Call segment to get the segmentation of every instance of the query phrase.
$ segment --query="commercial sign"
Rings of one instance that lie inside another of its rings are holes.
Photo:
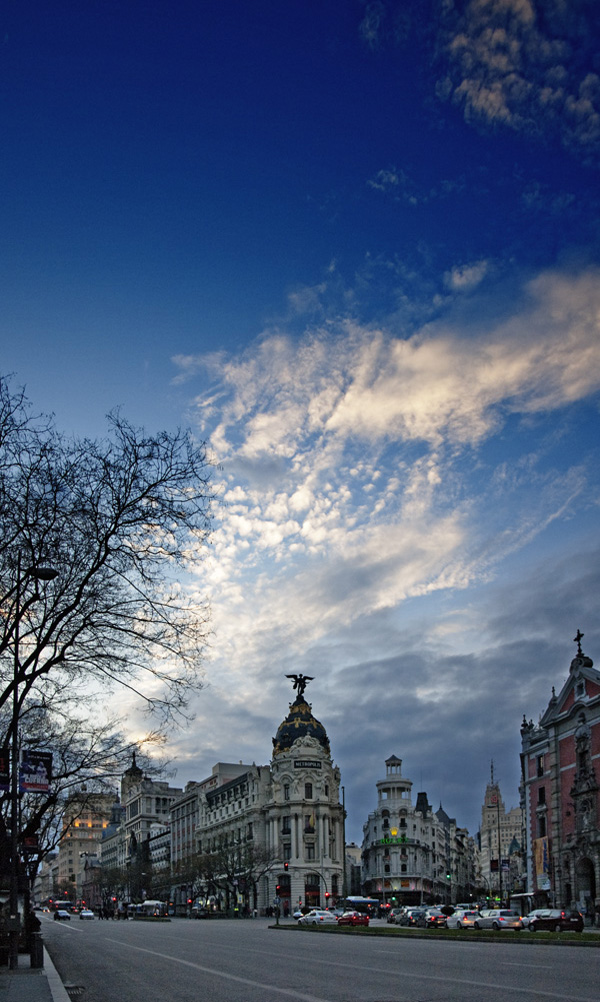
[[[541,890],[548,890],[551,888],[550,875],[550,867],[548,837],[544,837],[534,840],[534,854],[536,875],[537,887]]]
[[[52,753],[28,749],[24,749],[21,756],[20,775],[20,791],[25,792],[48,792],[52,775]]]

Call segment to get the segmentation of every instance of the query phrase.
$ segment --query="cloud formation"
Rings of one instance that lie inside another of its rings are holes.
[[[583,489],[583,475],[575,468],[542,472],[534,449],[513,463],[489,463],[485,481],[473,492],[483,449],[512,420],[531,421],[590,396],[600,388],[599,325],[600,285],[594,268],[577,275],[544,273],[528,283],[513,314],[462,328],[449,316],[405,339],[345,321],[336,328],[313,329],[297,340],[271,332],[237,357],[178,358],[179,368],[193,373],[204,363],[211,378],[210,388],[196,399],[196,418],[223,470],[223,505],[212,548],[209,588],[218,611],[219,599],[245,620],[244,659],[252,646],[259,662],[263,639],[285,622],[286,643],[299,652],[309,636],[314,643],[360,616],[395,607],[407,599],[441,590],[463,589],[490,574],[490,569],[560,515]],[[486,267],[481,263],[454,271],[450,284],[476,286]],[[261,596],[260,612],[245,609],[248,581]],[[483,514],[493,504],[495,516],[486,525]]]
[[[208,561],[192,569],[199,589],[211,595],[214,625],[213,663],[208,665],[209,691],[199,706],[199,729],[212,748],[215,724],[243,711],[246,726],[235,738],[236,757],[268,758],[269,744],[256,736],[274,729],[285,708],[285,671],[300,670],[316,676],[314,710],[325,722],[357,807],[351,821],[357,838],[382,761],[390,752],[406,756],[423,774],[425,787],[465,824],[477,825],[465,775],[456,776],[452,757],[444,758],[444,735],[461,732],[465,749],[487,743],[485,754],[505,759],[518,776],[518,723],[544,685],[542,667],[528,668],[533,634],[554,661],[553,637],[543,635],[545,592],[537,543],[595,511],[597,447],[570,436],[571,409],[589,405],[600,389],[600,273],[596,267],[543,271],[517,287],[499,289],[489,260],[457,264],[445,274],[447,300],[440,316],[404,338],[384,325],[369,327],[347,318],[307,326],[300,337],[271,329],[240,353],[177,357],[178,378],[204,381],[192,404],[198,428],[207,437],[222,470],[222,504]],[[578,624],[575,606],[563,596],[554,598],[562,652]],[[504,568],[523,556],[531,562],[519,586],[503,584]],[[348,720],[362,720],[360,752],[347,736]],[[474,755],[469,782],[485,785],[485,765]],[[549,569],[558,596],[564,577]],[[587,616],[578,580],[570,584]],[[261,692],[260,707],[241,710]],[[500,672],[509,687],[494,691]],[[392,739],[401,720],[402,740]],[[422,725],[435,719],[435,733]],[[186,738],[177,752],[186,758]]]
[[[466,121],[479,125],[508,127],[516,132],[559,137],[564,147],[597,164],[600,147],[600,79],[596,62],[597,10],[594,0],[510,0],[467,0],[465,4],[445,3],[438,50],[446,64],[446,70],[437,85],[437,95],[461,108]]]

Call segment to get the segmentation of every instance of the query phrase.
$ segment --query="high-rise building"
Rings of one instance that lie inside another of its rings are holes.
[[[512,889],[518,871],[510,860],[516,853],[520,855],[523,839],[523,818],[520,806],[513,807],[507,811],[501,793],[499,784],[494,778],[494,767],[492,762],[490,782],[487,784],[481,812],[480,843],[478,882],[482,881],[488,897],[505,898]]]

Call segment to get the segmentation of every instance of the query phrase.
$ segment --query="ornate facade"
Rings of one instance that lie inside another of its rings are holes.
[[[537,726],[524,717],[522,726],[521,785],[527,844],[527,890],[560,907],[574,906],[589,916],[600,907],[600,801],[598,780],[600,765],[600,673],[581,649],[582,634],[578,631],[575,640],[578,646],[577,655],[572,661],[567,679],[558,696],[553,688],[548,706]]]
[[[332,761],[329,743],[324,727],[312,714],[312,709],[303,696],[306,678],[273,740],[273,752],[270,766],[253,766],[231,781],[204,795],[197,835],[198,848],[202,853],[219,851],[227,865],[231,859],[231,883],[235,888],[236,906],[256,908],[263,913],[278,902],[284,915],[302,905],[325,906],[329,899],[341,895],[343,888],[344,854],[343,808],[339,801],[340,773]],[[239,860],[237,878],[235,874],[235,857]]]
[[[465,829],[458,828],[454,819],[449,818],[441,806],[437,812],[432,811],[425,792],[419,792],[414,806],[411,797],[412,781],[402,776],[402,761],[394,755],[386,760],[386,777],[377,782],[377,806],[363,827],[362,864],[363,888],[365,894],[378,899],[385,905],[409,905],[468,900],[474,888],[474,844]]]

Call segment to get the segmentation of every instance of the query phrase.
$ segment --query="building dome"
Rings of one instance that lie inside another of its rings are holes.
[[[302,695],[298,695],[296,699],[290,706],[290,712],[278,728],[277,733],[273,740],[273,754],[277,755],[288,751],[294,742],[300,738],[308,737],[315,738],[322,746],[327,755],[330,755],[330,747],[328,738],[324,727],[313,715],[311,705],[307,703]]]

